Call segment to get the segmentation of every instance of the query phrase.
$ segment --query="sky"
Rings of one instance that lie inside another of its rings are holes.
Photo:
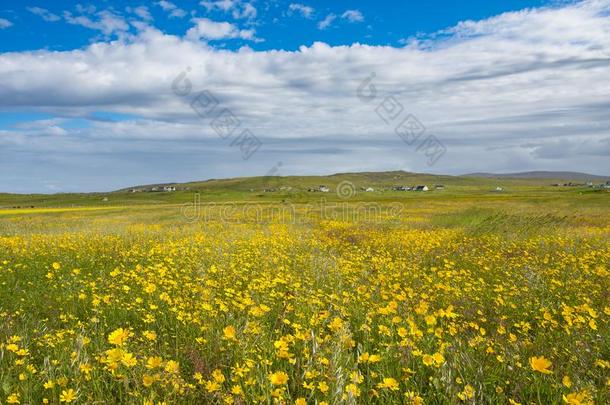
[[[536,170],[570,170],[610,176],[610,0],[560,1],[511,0],[507,1],[345,1],[215,0],[55,2],[0,0],[0,192],[35,193],[106,191],[142,184],[191,181],[241,176],[327,174],[339,172],[399,170],[457,175],[474,172],[514,172]]]

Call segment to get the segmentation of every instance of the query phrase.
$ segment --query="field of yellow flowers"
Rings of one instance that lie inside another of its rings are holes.
[[[4,404],[244,404],[249,403],[316,404],[527,403],[610,404],[610,208],[557,210],[527,202],[512,206],[510,202],[421,204],[371,220],[308,217],[303,221],[201,219],[197,221],[181,221],[179,209],[169,208],[6,214],[0,216],[0,401]]]

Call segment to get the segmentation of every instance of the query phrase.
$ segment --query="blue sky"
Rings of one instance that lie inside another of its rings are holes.
[[[424,2],[191,0],[157,1],[38,2],[25,0],[0,4],[0,192],[51,192],[109,190],[139,184],[249,175],[325,174],[344,171],[395,170],[457,174],[478,171],[573,170],[610,175],[610,119],[607,114],[610,101],[610,0],[560,1],[428,1]],[[203,117],[191,106],[202,89],[218,103],[214,114],[227,110],[239,125],[228,135],[212,125],[215,116]],[[172,85],[189,83],[192,89],[184,95]],[[365,97],[361,92],[375,88],[375,98]]]
[[[133,16],[136,8],[144,6],[154,20],[154,25],[167,34],[182,35],[191,27],[191,18],[205,17],[217,21],[237,21],[245,27],[254,27],[263,42],[253,44],[239,39],[227,42],[224,46],[231,49],[248,44],[255,50],[282,49],[293,50],[302,45],[309,45],[316,41],[322,41],[332,45],[347,45],[358,42],[374,45],[400,46],[404,39],[436,32],[465,20],[478,20],[506,12],[541,6],[550,2],[541,0],[475,1],[458,2],[446,0],[381,2],[375,1],[308,1],[304,2],[292,1],[244,2],[240,4],[252,4],[256,11],[256,17],[242,16],[244,10],[238,6],[224,12],[224,5],[206,7],[201,1],[179,0],[173,3],[177,10],[184,10],[184,17],[173,16],[156,2],[126,1],[77,2],[71,1],[38,2],[25,0],[3,4],[0,16],[14,23],[13,28],[0,31],[0,52],[43,49],[66,50],[81,48],[101,38],[98,32],[80,25],[67,23],[63,15],[68,11],[74,17],[90,15],[84,10],[93,5],[97,11],[112,10],[118,15]],[[330,15],[337,16],[327,28],[321,29],[317,26]],[[361,13],[362,21],[348,15],[342,17],[348,9]],[[241,15],[237,18],[232,17],[235,10]],[[47,10],[36,12],[35,8]]]

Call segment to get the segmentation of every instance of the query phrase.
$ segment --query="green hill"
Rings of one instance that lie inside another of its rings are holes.
[[[173,204],[192,202],[196,197],[202,201],[268,201],[305,202],[324,198],[328,200],[340,200],[348,197],[352,201],[378,201],[415,198],[439,198],[477,196],[497,197],[499,194],[516,196],[553,195],[579,193],[608,192],[604,189],[592,189],[584,185],[568,187],[555,187],[551,185],[562,180],[546,176],[542,178],[499,178],[426,174],[400,171],[382,172],[339,173],[326,176],[267,176],[220,179],[183,183],[172,183],[135,186],[111,192],[99,193],[23,194],[0,194],[0,208],[74,207],[98,205]],[[411,187],[425,184],[430,190],[426,193],[394,190],[398,186]],[[163,191],[164,186],[174,187],[176,191]],[[328,187],[328,192],[319,192],[320,186]],[[437,184],[444,187],[437,189]],[[503,189],[499,193],[497,187]]]

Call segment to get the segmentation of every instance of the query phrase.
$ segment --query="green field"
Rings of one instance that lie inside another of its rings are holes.
[[[125,403],[129,404],[276,403],[299,404],[412,403],[609,404],[610,398],[610,192],[583,187],[552,187],[549,180],[476,179],[385,173],[308,177],[238,179],[188,184],[185,191],[163,192],[0,196],[0,403]],[[426,192],[391,192],[392,185],[443,184],[445,189]],[[354,184],[355,194],[343,199],[334,190],[345,180]],[[331,188],[330,193],[306,192],[322,183]]]

